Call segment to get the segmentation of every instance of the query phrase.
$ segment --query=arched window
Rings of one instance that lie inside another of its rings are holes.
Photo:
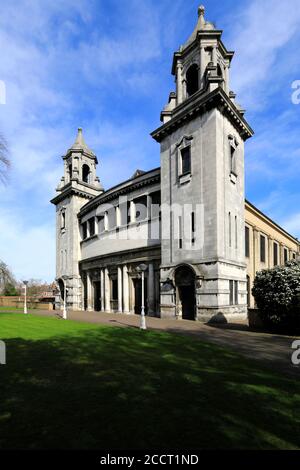
[[[186,83],[187,97],[191,96],[199,90],[199,74],[198,67],[196,64],[192,64],[187,71],[186,76]]]
[[[70,164],[68,168],[69,174],[69,179],[71,182],[72,176],[72,164]]]
[[[219,63],[217,66],[217,74],[218,76],[223,78],[223,74],[222,69]]]
[[[90,167],[86,164],[84,164],[82,168],[82,181],[86,183],[89,183],[90,181]]]

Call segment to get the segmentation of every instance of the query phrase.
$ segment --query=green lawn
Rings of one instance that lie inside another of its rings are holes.
[[[82,449],[113,448],[125,449],[164,448],[175,449],[192,448],[196,449],[219,448],[291,449],[300,448],[299,420],[300,416],[299,398],[300,386],[297,382],[267,370],[229,350],[200,342],[193,338],[173,334],[107,327],[43,317],[0,313],[0,337],[7,344],[7,366],[0,366],[0,449],[25,448],[29,449],[52,448]]]
[[[11,307],[4,306],[0,306],[0,313],[3,312],[22,312],[23,310],[23,308]]]

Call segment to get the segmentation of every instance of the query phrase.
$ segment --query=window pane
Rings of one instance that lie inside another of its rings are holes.
[[[273,258],[274,264],[274,266],[277,266],[278,264],[278,247],[277,243],[274,242],[273,249],[273,254],[274,260]]]
[[[266,249],[265,251],[266,245],[266,240],[264,236],[262,234],[260,237],[260,261],[264,263],[266,259]]]
[[[245,227],[245,256],[249,258],[250,254],[250,232],[249,227]]]
[[[94,234],[95,236],[95,220],[96,219],[92,218],[90,219],[89,220],[89,234],[91,238]]]
[[[183,148],[181,151],[182,169],[182,176],[191,172],[191,147],[190,146]]]
[[[229,282],[230,296],[229,302],[231,306],[232,304],[233,306],[234,300],[234,283],[231,279]]]

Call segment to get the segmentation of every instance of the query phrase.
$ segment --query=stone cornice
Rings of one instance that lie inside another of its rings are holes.
[[[139,255],[142,257],[147,257],[147,253],[151,254],[151,260],[160,259],[161,255],[161,243],[152,246],[136,248],[136,249],[125,250],[118,252],[109,253],[104,255],[84,259],[79,261],[79,265],[81,269],[93,269],[97,268],[97,263],[107,263],[107,260],[111,260],[109,264],[123,265],[122,264],[127,262],[129,259]],[[88,265],[96,263],[93,267]],[[124,256],[124,260],[120,259]],[[153,257],[153,252],[156,253]]]
[[[78,216],[80,218],[90,211],[99,205],[106,203],[122,195],[127,194],[138,188],[160,182],[160,168],[157,168],[146,173],[134,179],[128,180],[106,191],[102,194],[96,197],[82,208]]]
[[[83,190],[76,188],[72,187],[70,183],[69,185],[67,185],[63,191],[53,198],[50,202],[55,205],[56,205],[67,197],[74,195],[78,195],[82,197],[87,199],[91,199],[95,198],[95,196],[91,194],[87,193]]]
[[[300,250],[300,243],[298,239],[293,236],[275,222],[265,214],[262,212],[255,206],[247,200],[245,200],[245,209],[252,213],[256,216],[263,220],[266,224],[273,226],[275,230],[279,231],[285,236],[298,245]],[[253,227],[246,219],[246,223],[251,226],[258,231],[262,231],[257,227]]]
[[[185,122],[187,122],[193,119],[197,116],[214,108],[218,108],[227,117],[237,130],[243,139],[246,140],[252,136],[254,132],[237,108],[221,87],[218,87],[217,89],[211,92],[204,92],[201,90],[196,93],[174,109],[172,114],[173,118],[150,134],[157,142],[161,142],[167,135],[169,135],[181,126]]]

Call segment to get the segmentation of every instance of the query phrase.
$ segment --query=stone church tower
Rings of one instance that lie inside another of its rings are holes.
[[[80,230],[78,220],[78,214],[82,206],[99,194],[103,193],[103,189],[96,174],[97,157],[89,148],[84,140],[81,127],[79,128],[77,138],[72,146],[63,157],[64,165],[64,174],[56,190],[58,194],[51,202],[56,205],[56,278],[58,281],[62,300],[64,293],[64,282],[68,290],[68,305],[74,310],[79,310],[83,308],[82,301],[82,282],[79,273],[79,262],[81,258],[80,240],[81,242]]]
[[[230,91],[229,70],[234,53],[227,50],[222,41],[222,32],[204,19],[204,6],[198,8],[198,22],[190,38],[174,55],[172,70],[176,83],[176,91],[170,94],[168,103],[161,113],[162,126],[153,132],[152,136],[161,146],[162,259],[161,272],[161,317],[185,317],[190,313],[202,321],[225,314],[228,319],[232,315],[245,317],[247,309],[247,298],[244,232],[245,195],[244,190],[244,142],[254,134],[244,118],[244,110],[235,102],[235,94]]]

